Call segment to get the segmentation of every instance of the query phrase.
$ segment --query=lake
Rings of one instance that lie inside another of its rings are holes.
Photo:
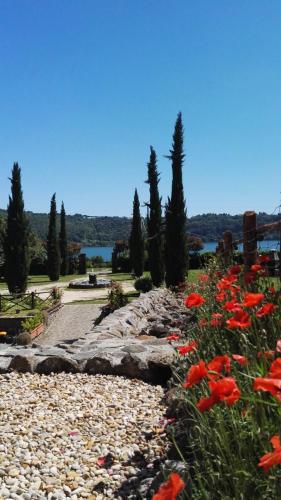
[[[110,261],[112,253],[113,247],[98,247],[86,246],[81,248],[81,253],[85,253],[88,258],[96,256],[100,256],[106,261]],[[279,240],[266,240],[258,242],[258,248],[264,251],[268,250],[275,249],[275,250],[279,248]],[[217,245],[217,242],[204,242],[204,249],[199,253],[210,252],[214,252]],[[243,244],[239,245],[239,250],[242,251],[242,245]]]

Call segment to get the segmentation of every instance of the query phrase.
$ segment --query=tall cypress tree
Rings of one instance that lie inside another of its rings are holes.
[[[144,266],[144,242],[142,230],[140,211],[140,207],[138,195],[137,190],[135,189],[133,205],[133,212],[132,227],[129,241],[130,257],[133,273],[138,277],[143,274]]]
[[[59,236],[60,252],[61,262],[60,271],[62,276],[63,276],[67,275],[68,271],[68,258],[67,245],[66,224],[66,217],[64,205],[63,201],[61,206],[60,221],[60,231]]]
[[[24,206],[23,195],[21,185],[21,170],[18,163],[14,163],[12,171],[11,186],[11,195],[9,198],[9,203],[7,209],[7,222],[6,231],[4,239],[5,267],[5,276],[10,293],[23,293],[26,291],[29,266],[28,249],[28,235],[29,233],[28,224],[24,210]]]
[[[56,218],[57,214],[56,209],[56,195],[54,194],[51,199],[51,202],[49,218],[49,224],[47,241],[47,245],[48,275],[51,281],[56,281],[59,279],[60,267],[60,259],[59,242],[57,234]]]
[[[159,195],[158,185],[159,181],[159,175],[157,169],[157,158],[155,150],[150,146],[150,159],[147,165],[148,167],[148,178],[146,182],[149,184],[150,190],[150,201],[148,205],[149,211],[147,223],[148,235],[148,243],[149,265],[152,281],[155,286],[160,286],[163,281],[164,277],[163,250],[161,230],[162,213],[161,204],[161,199]]]
[[[179,112],[175,125],[172,148],[168,157],[172,162],[172,187],[171,198],[168,198],[165,217],[166,221],[166,236],[165,257],[166,271],[165,280],[167,286],[176,286],[185,281],[188,261],[187,257],[186,234],[186,214],[184,194],[182,178],[182,169],[185,156],[183,152],[183,127],[181,114]]]

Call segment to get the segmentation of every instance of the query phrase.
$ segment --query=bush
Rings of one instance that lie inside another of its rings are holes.
[[[18,345],[22,345],[22,346],[30,344],[32,342],[32,338],[30,334],[31,333],[26,332],[22,332],[18,334],[16,338],[16,342]]]
[[[151,278],[147,277],[140,277],[135,281],[134,286],[137,291],[145,293],[150,291],[153,287],[153,284]]]
[[[112,310],[115,310],[127,304],[128,300],[126,296],[124,294],[121,284],[115,282],[114,281],[108,294],[108,298],[109,306],[110,304]]]
[[[43,320],[43,316],[41,312],[38,312],[33,316],[26,318],[21,324],[22,329],[26,332],[30,332],[31,331],[39,325]]]
[[[111,286],[111,290],[108,293],[108,304],[107,304],[101,308],[101,313],[98,318],[97,317],[94,323],[96,325],[97,325],[107,316],[113,312],[121,307],[125,306],[128,302],[127,298],[124,294],[121,284],[117,283],[118,282],[113,282]]]

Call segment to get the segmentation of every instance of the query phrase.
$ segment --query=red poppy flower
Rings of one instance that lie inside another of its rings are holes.
[[[259,264],[255,264],[251,265],[251,271],[255,273],[264,269],[263,266],[262,266]]]
[[[244,296],[244,300],[242,304],[242,306],[247,307],[253,307],[259,304],[264,298],[264,294],[260,293],[257,293],[245,292]]]
[[[201,359],[197,365],[192,365],[189,370],[187,374],[186,379],[183,385],[184,388],[189,388],[194,385],[201,381],[202,379],[208,375],[208,373],[205,362]]]
[[[209,280],[209,276],[206,274],[202,274],[200,275],[199,276],[199,280],[204,283],[204,282],[208,282]]]
[[[239,355],[237,354],[233,354],[232,356],[233,360],[237,362],[242,366],[244,366],[248,364],[248,359],[244,356]]]
[[[205,327],[208,323],[208,322],[205,318],[201,318],[198,323],[199,327],[201,328]]]
[[[257,377],[259,378],[255,378],[253,388],[256,391],[260,390],[262,391],[269,392],[279,400],[281,401],[281,379],[267,378]]]
[[[215,297],[218,302],[224,302],[222,301],[226,300],[227,296],[225,290],[224,292],[223,290],[219,292],[216,296],[217,297]]]
[[[231,329],[239,328],[242,329],[247,328],[251,326],[251,321],[248,313],[247,313],[242,310],[235,312],[235,316],[231,318],[226,321],[227,326]]]
[[[256,278],[256,273],[252,272],[254,271],[250,271],[246,273],[245,272],[244,279],[245,283],[248,284],[252,283]]]
[[[216,327],[220,325],[221,325],[223,317],[224,316],[220,313],[213,313],[212,316],[212,318],[210,322],[211,326]]]
[[[237,300],[237,295],[240,290],[240,287],[238,286],[231,286],[229,290],[231,295],[231,301],[237,302],[238,298]]]
[[[230,289],[231,286],[237,281],[238,277],[235,275],[227,275],[229,276],[224,276],[216,285],[219,290],[223,290]]]
[[[274,287],[275,286],[272,286],[268,288],[269,293],[274,294],[276,293],[276,291]]]
[[[207,365],[208,370],[214,372],[218,373],[216,374],[221,374],[224,369],[226,373],[230,373],[231,367],[231,361],[228,355],[223,355],[221,356],[217,356],[210,361]],[[215,376],[216,375],[208,374],[209,378],[214,378]]]
[[[183,346],[179,346],[175,348],[178,350],[179,354],[184,355],[188,354],[188,353],[193,351],[197,349],[198,347],[198,342],[194,341],[190,342],[190,343]]]
[[[170,335],[164,338],[168,341],[175,341],[179,339],[180,337],[180,335],[178,334],[174,334]]]
[[[228,269],[228,273],[232,275],[240,274],[241,270],[242,270],[241,266],[237,264],[238,265],[234,265]]]
[[[259,263],[265,263],[270,261],[270,257],[267,255],[260,255],[258,258]]]
[[[258,466],[263,468],[265,472],[269,472],[268,471],[272,466],[276,465],[281,464],[281,446],[279,436],[275,435],[271,438],[271,440],[270,441],[273,447],[274,451],[268,453],[261,457]]]
[[[268,377],[271,378],[281,379],[281,358],[276,358],[271,364],[270,369],[268,373]]]
[[[241,311],[241,305],[233,300],[225,303],[222,308],[227,311],[236,312]]]
[[[191,308],[196,307],[200,307],[204,302],[205,304],[205,300],[200,294],[196,293],[191,293],[187,298],[186,296],[185,303],[186,307]]]
[[[276,308],[276,304],[275,306],[273,303],[266,303],[256,312],[256,316],[259,318],[264,317],[264,316],[272,314]]]
[[[232,406],[240,397],[241,393],[234,379],[230,377],[227,377],[217,381],[212,380],[208,383],[211,390],[211,395],[206,398],[202,398],[196,405],[199,410],[203,412],[211,408],[213,405],[223,401],[229,406]]]
[[[275,356],[275,351],[271,350],[266,350],[268,351],[259,351],[257,355],[259,359],[263,357],[267,359],[273,359]]]
[[[182,479],[177,473],[174,472],[170,474],[169,479],[160,486],[157,493],[153,495],[152,500],[176,500],[177,495],[184,489],[185,485],[184,481]]]

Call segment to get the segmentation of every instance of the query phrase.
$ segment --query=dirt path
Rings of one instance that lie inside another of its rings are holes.
[[[84,337],[85,333],[90,331],[92,329],[94,320],[100,313],[100,305],[86,304],[74,304],[72,305],[67,305],[63,307],[59,311],[49,326],[36,340],[36,344],[43,345],[53,345],[68,340],[76,339]]]

